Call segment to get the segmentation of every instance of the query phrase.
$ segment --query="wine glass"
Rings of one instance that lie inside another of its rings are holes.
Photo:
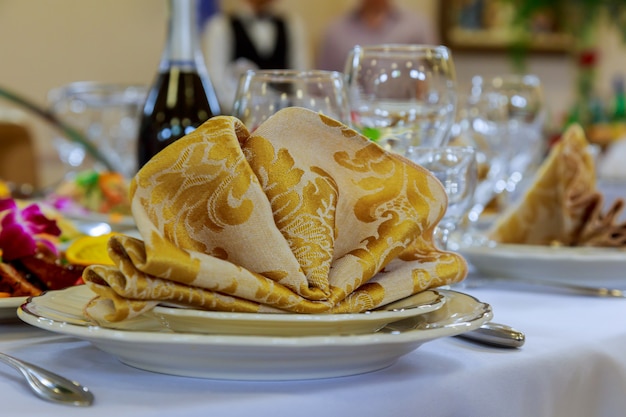
[[[509,137],[507,133],[508,110],[506,97],[496,92],[485,92],[480,94],[468,95],[460,95],[457,113],[457,118],[451,129],[449,144],[457,146],[470,146],[475,147],[478,171],[477,185],[472,206],[467,215],[470,224],[468,228],[472,229],[476,227],[487,205],[505,190],[508,177],[508,168],[510,157]]]
[[[347,123],[349,118],[349,108],[344,83],[344,77],[340,72],[316,70],[305,71],[295,70],[249,70],[240,78],[233,108],[233,116],[237,117],[252,131],[280,109],[294,106],[306,108],[316,111],[343,123]]]
[[[443,250],[448,249],[449,238],[466,215],[472,204],[477,182],[477,172],[476,153],[474,147],[464,146],[443,146],[439,147],[411,147],[406,155],[409,159],[427,169],[442,183],[448,197],[448,205],[445,213],[435,230],[436,245]]]
[[[144,86],[135,85],[111,84],[85,81],[87,82],[74,82],[51,90],[48,95],[51,113],[64,122],[83,132],[88,140],[107,158],[114,170],[129,178],[136,173],[136,146],[139,118],[148,89]],[[98,168],[98,162],[90,158],[86,149],[81,144],[69,140],[64,136],[54,136],[53,142],[61,160],[70,172]]]
[[[528,179],[540,162],[546,150],[546,145],[543,135],[543,127],[545,120],[542,85],[539,77],[531,74],[509,74],[485,79],[484,77],[476,76],[472,79],[472,95],[478,95],[488,93],[499,93],[507,99],[507,132],[510,149],[509,171],[505,190],[514,198],[521,190],[520,184],[523,180]]]
[[[382,44],[384,45],[361,46],[357,45],[349,54],[346,64],[345,73],[351,112],[351,126],[387,150],[405,155],[411,146],[442,146],[446,142],[449,130],[454,120],[456,101],[456,81],[455,70],[450,50],[444,46],[396,44]]]

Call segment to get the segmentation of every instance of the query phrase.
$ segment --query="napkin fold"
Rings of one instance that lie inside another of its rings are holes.
[[[504,213],[495,223],[488,235],[497,242],[542,245],[625,247],[626,243],[626,223],[620,225],[618,221],[624,202],[620,199],[615,200],[605,212],[604,207],[604,196],[596,187],[596,171],[594,158],[590,151],[584,131],[580,125],[572,125],[564,133],[561,139],[551,150],[547,158],[540,167],[534,180],[518,203]]]
[[[327,312],[362,312],[430,288],[461,281],[467,273],[466,263],[459,254],[438,250],[433,243],[433,231],[448,205],[445,191],[433,174],[402,157],[386,151],[339,122],[306,109],[290,108],[279,111],[251,134],[237,118],[225,116],[214,117],[152,158],[135,176],[130,185],[131,208],[141,239],[118,235],[111,238],[107,249],[116,266],[93,265],[84,271],[84,281],[97,295],[85,308],[85,313],[99,324],[132,318],[162,303],[222,311],[322,313]]]

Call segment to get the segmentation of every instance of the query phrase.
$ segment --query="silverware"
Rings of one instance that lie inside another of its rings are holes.
[[[558,281],[542,280],[530,278],[508,277],[506,278],[490,278],[482,279],[470,278],[464,283],[465,288],[476,288],[498,284],[506,285],[515,284],[520,286],[537,287],[550,289],[555,291],[566,292],[580,295],[600,297],[605,297],[626,298],[626,290],[617,289],[617,288],[600,287],[575,284]]]
[[[525,334],[509,326],[503,324],[491,322],[487,322],[477,329],[457,335],[456,337],[468,340],[474,342],[491,346],[510,348],[519,348],[523,346],[525,342]]]
[[[40,397],[47,400],[60,403],[77,406],[88,406],[92,404],[94,397],[92,393],[85,387],[76,382],[67,379],[61,376],[27,362],[22,361],[6,354],[0,353],[0,361],[10,366],[19,371],[26,380],[33,392]]]

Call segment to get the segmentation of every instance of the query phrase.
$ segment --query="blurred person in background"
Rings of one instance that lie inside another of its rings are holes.
[[[438,40],[434,24],[416,13],[394,5],[392,0],[360,0],[358,4],[354,9],[332,21],[326,29],[321,42],[321,48],[318,55],[317,64],[318,69],[343,71],[349,51],[356,45],[372,45],[386,43],[417,44],[437,44]]]
[[[309,45],[303,25],[298,16],[282,13],[274,8],[275,0],[241,0],[235,12],[229,13],[223,11],[214,14],[207,22],[202,33],[202,44],[208,71],[214,86],[224,114],[231,113],[239,76],[249,69],[310,69]]]

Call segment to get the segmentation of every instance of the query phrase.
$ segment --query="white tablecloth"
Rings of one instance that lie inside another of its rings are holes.
[[[87,385],[96,396],[95,405],[86,409],[49,403],[33,396],[13,369],[0,366],[0,416],[74,416],[107,417],[140,416],[195,417],[205,415],[224,417],[249,415],[266,416],[355,416],[538,417],[617,417],[626,415],[626,299],[611,299],[481,288],[467,291],[493,306],[496,321],[509,324],[525,332],[527,340],[523,349],[511,350],[483,347],[455,338],[442,339],[427,343],[386,369],[363,375],[321,380],[278,382],[250,382],[207,380],[157,374],[129,367],[84,341],[47,332],[21,323],[0,325],[0,351],[46,367]]]

